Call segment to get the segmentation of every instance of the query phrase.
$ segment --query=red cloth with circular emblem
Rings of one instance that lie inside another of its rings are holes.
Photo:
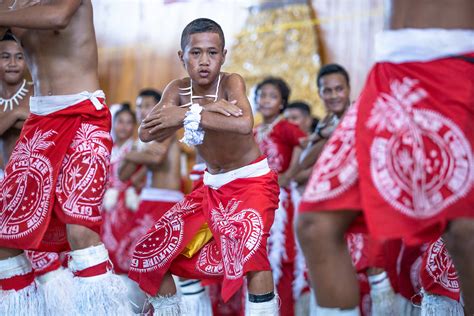
[[[111,124],[110,113],[102,99],[98,99],[105,105],[101,110],[96,110],[91,101],[87,100],[48,115],[40,116],[32,113],[26,121],[11,157],[5,169],[5,177],[0,186],[0,247],[60,252],[69,248],[66,233],[66,224],[82,225],[99,233],[101,222],[102,199],[105,189],[109,168],[109,160],[112,142],[109,132]]]
[[[445,296],[457,301],[460,301],[460,286],[456,270],[452,260],[447,250],[444,242],[442,238],[440,238],[430,245],[423,255],[422,265],[420,274],[421,284],[424,290],[432,294]]]
[[[205,282],[222,281],[221,295],[226,302],[242,286],[243,278],[249,271],[271,270],[267,255],[267,240],[274,217],[275,210],[278,206],[278,186],[276,173],[270,171],[258,177],[238,178],[215,189],[202,184],[167,212],[163,216],[138,242],[132,260],[129,277],[137,282],[144,291],[153,296],[157,294],[164,274],[168,271],[183,278],[200,279]],[[189,259],[181,253],[204,223],[207,223],[214,237]]]
[[[31,264],[34,271],[35,277],[41,276],[49,272],[56,270],[62,266],[61,261],[58,253],[52,252],[27,251],[26,251],[25,253]]]
[[[474,106],[472,78],[474,74],[474,65],[460,58],[450,57],[427,62],[377,63],[369,75],[364,89],[359,99],[349,110],[327,144],[316,164],[300,205],[300,211],[363,210],[365,221],[371,234],[378,239],[402,239],[409,245],[432,241],[443,233],[449,220],[462,217],[474,217],[474,194],[473,189],[474,159],[472,149],[474,145],[474,130],[471,125],[474,120]]]

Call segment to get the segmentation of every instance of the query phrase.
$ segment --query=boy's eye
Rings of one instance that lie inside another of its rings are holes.
[[[216,51],[212,51],[211,50],[210,55],[215,55],[218,53]]]
[[[198,55],[199,53],[199,51],[192,51],[191,54],[194,55]]]

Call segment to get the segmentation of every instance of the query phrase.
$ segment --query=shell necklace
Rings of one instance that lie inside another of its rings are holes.
[[[18,106],[23,97],[26,96],[29,91],[26,87],[26,85],[27,81],[24,79],[22,84],[15,94],[10,98],[9,99],[5,99],[0,97],[0,106],[4,106],[3,110],[5,113],[8,107],[10,111],[13,110],[14,105]]]

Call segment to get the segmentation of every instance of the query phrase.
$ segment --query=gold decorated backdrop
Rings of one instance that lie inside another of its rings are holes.
[[[248,16],[244,27],[236,36],[235,42],[232,48],[230,57],[226,63],[225,70],[241,74],[244,78],[248,87],[252,87],[269,75],[281,77],[288,83],[291,88],[290,100],[303,100],[313,105],[313,113],[321,116],[324,112],[317,94],[314,78],[320,67],[320,60],[318,52],[316,33],[311,23],[299,24],[299,21],[310,21],[312,16],[311,12],[312,8],[306,4],[285,4],[267,7],[261,7],[270,1],[261,2],[260,5],[253,7]]]

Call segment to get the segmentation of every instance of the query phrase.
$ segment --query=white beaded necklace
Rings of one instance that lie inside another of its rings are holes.
[[[221,82],[221,74],[219,74],[216,90],[215,94],[214,95],[210,95],[198,96],[193,95],[192,80],[191,78],[190,81],[190,86],[185,88],[177,88],[183,92],[179,92],[179,95],[183,96],[190,95],[190,102],[187,103],[183,105],[180,105],[180,107],[188,107],[192,105],[193,103],[193,99],[205,99],[207,98],[214,99],[214,102],[216,102],[218,98],[220,82]]]
[[[22,100],[24,96],[26,96],[29,91],[26,87],[26,85],[27,81],[24,79],[22,84],[15,94],[10,98],[9,99],[5,99],[0,97],[0,106],[2,105],[4,106],[3,111],[5,112],[8,107],[11,111],[13,109],[14,103],[17,107],[19,104],[20,100]]]

